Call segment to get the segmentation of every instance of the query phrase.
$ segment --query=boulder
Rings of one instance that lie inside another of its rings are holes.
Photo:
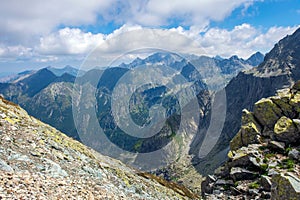
[[[300,91],[300,81],[298,81],[300,80],[296,81],[294,85],[293,84],[292,89]]]
[[[285,144],[282,142],[274,141],[270,141],[268,144],[268,146],[270,149],[280,153],[284,153],[285,151]]]
[[[231,178],[235,181],[244,180],[251,180],[255,179],[258,175],[258,173],[254,172],[238,167],[235,167],[231,168],[230,174]]]
[[[293,122],[297,128],[298,131],[300,131],[300,119],[292,119]]]
[[[233,152],[234,151],[238,149],[243,146],[241,128],[239,131],[233,138],[230,142],[230,148]]]
[[[239,149],[233,157],[231,162],[229,164],[230,167],[241,167],[249,169],[254,169],[256,170],[260,168],[260,161],[262,160],[261,156],[257,156],[258,153],[258,151],[256,155],[251,152],[247,152],[247,149]]]
[[[271,191],[272,181],[271,183],[271,178],[267,176],[262,175],[260,180],[260,184],[262,187],[264,191],[270,192]]]
[[[290,104],[296,112],[300,113],[300,92],[297,92],[292,98],[291,97]]]
[[[233,151],[238,149],[243,146],[249,146],[247,145],[252,144],[258,143],[260,142],[259,137],[260,139],[260,128],[256,126],[256,124],[252,122],[250,122],[242,126],[240,130],[235,137],[231,140],[230,145],[230,149],[233,150]]]
[[[203,198],[205,195],[206,194],[212,194],[213,192],[214,185],[215,179],[211,179],[211,178],[209,175],[208,178],[207,176],[203,182],[202,180],[201,187],[201,194]]]
[[[300,199],[300,181],[297,177],[290,173],[286,173],[288,174],[277,174],[272,176],[272,181],[271,198],[275,200],[292,199]]]
[[[254,108],[254,115],[261,125],[266,126],[269,128],[273,128],[274,124],[275,124],[282,114],[282,113],[281,109],[270,99],[266,99],[264,98],[259,101],[255,103]]]
[[[287,116],[282,116],[276,123],[274,127],[275,138],[279,141],[285,142],[287,144],[293,143],[297,143],[300,138],[300,135],[295,125],[291,119],[286,117]]]
[[[291,149],[293,150],[289,151],[288,155],[290,159],[296,160],[300,161],[300,152],[296,149]]]
[[[256,121],[254,116],[252,112],[248,111],[247,109],[243,109],[242,112],[242,119],[241,121],[242,125],[246,125],[250,123],[250,124],[254,123],[256,128],[259,131],[257,132],[261,132],[261,128],[258,122]]]
[[[215,184],[217,186],[226,186],[224,185],[229,186],[234,186],[234,184],[232,180],[218,179]]]
[[[282,111],[283,115],[287,116],[291,118],[294,118],[296,116],[296,112],[293,110],[293,106],[289,104],[289,101],[291,97],[291,94],[289,93],[287,94],[282,94],[282,96],[275,96],[270,98]]]

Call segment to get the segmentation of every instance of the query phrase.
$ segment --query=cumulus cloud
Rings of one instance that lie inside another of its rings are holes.
[[[86,56],[94,49],[93,56],[89,58],[89,66],[108,66],[116,59],[121,56],[129,60],[134,59],[133,51],[136,55],[148,49],[160,49],[183,54],[187,53],[192,54],[213,56],[218,55],[225,57],[236,55],[240,57],[246,58],[258,50],[264,53],[268,52],[276,42],[288,34],[292,34],[298,27],[272,27],[265,32],[248,24],[242,24],[235,27],[231,30],[216,28],[211,28],[202,34],[196,34],[191,30],[186,30],[182,27],[167,29],[150,29],[137,25],[133,26],[129,25],[125,25],[108,35],[100,34],[94,34],[75,28],[64,28],[49,34],[40,38],[39,43],[32,48],[19,45],[15,46],[0,46],[0,56],[19,59],[31,58],[38,62],[58,62],[61,60],[76,60],[79,66]]]
[[[264,53],[268,52],[273,46],[277,42],[282,38],[289,34],[291,34],[299,27],[271,27],[266,33],[248,24],[244,24],[236,26],[231,30],[216,28],[212,28],[208,30],[205,34],[198,39],[201,44],[208,54],[213,55],[218,55],[226,57],[233,55],[237,55],[241,57],[246,58],[255,52],[260,51]]]
[[[72,29],[70,28],[63,28],[65,29],[61,29],[57,32],[51,34],[40,38],[40,43],[37,47],[36,49],[39,53],[44,54],[60,55],[71,54],[85,54],[89,52],[93,48],[100,44],[103,40],[103,34],[95,34],[89,33],[91,32],[86,33],[77,28]]]
[[[19,43],[26,44],[34,41],[31,41],[37,38],[32,37],[47,34],[61,25],[74,26],[78,25],[95,23],[97,18],[97,14],[105,11],[111,4],[114,0],[107,0],[103,1],[95,0],[89,0],[88,2],[79,0],[53,0],[49,1],[29,0],[23,1],[11,0],[9,1],[1,1],[0,12],[2,17],[0,19],[0,41],[9,45]]]
[[[14,46],[4,46],[0,47],[0,56],[3,58],[20,58],[18,59],[30,58],[33,54],[33,49],[29,47],[27,47],[20,45],[16,45]]]
[[[297,27],[272,27],[265,31],[245,23],[237,26],[230,30],[218,28],[209,28],[210,21],[223,21],[235,8],[244,6],[244,11],[255,2],[260,0],[183,0],[175,0],[171,2],[167,0],[93,0],[87,2],[79,0],[55,0],[49,1],[29,0],[25,1],[11,0],[1,2],[0,13],[0,58],[30,59],[40,62],[58,62],[62,59],[81,61],[94,47],[99,46],[98,51],[103,58],[108,62],[117,56],[129,51],[142,48],[159,48],[177,52],[200,54],[205,54],[211,56],[219,55],[226,57],[234,54],[245,58],[256,51],[266,52],[270,50],[275,43],[284,36],[293,32]],[[109,34],[93,33],[84,31],[79,27],[93,25],[101,26],[109,23],[124,25]],[[160,29],[161,26],[174,27],[178,28]],[[176,26],[180,24],[184,27]]]
[[[208,25],[210,20],[222,20],[232,12],[236,8],[243,5],[247,5],[255,0],[196,0],[174,0],[171,2],[167,0],[90,0],[87,2],[79,0],[53,0],[49,1],[29,0],[23,1],[12,0],[1,2],[0,12],[2,17],[0,19],[0,41],[8,45],[25,44],[31,43],[39,37],[54,31],[61,25],[69,27],[98,24],[101,18],[100,26],[112,22],[119,24],[136,24],[144,26],[158,27],[164,25],[169,25],[176,21],[188,26],[197,27],[197,29],[202,29]]]

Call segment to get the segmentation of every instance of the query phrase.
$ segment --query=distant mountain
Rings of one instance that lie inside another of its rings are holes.
[[[246,61],[248,63],[253,66],[257,66],[262,63],[264,59],[264,55],[262,53],[258,52],[256,52],[256,53],[250,56]]]
[[[9,83],[0,83],[0,93],[6,98],[22,106],[32,115],[41,120],[54,126],[62,131],[68,132],[70,136],[79,140],[73,121],[71,106],[72,98],[72,85],[75,79],[75,77],[69,74],[62,74],[61,76],[57,76],[47,68],[44,68],[31,74],[25,78],[17,80],[13,82]]]
[[[68,65],[63,68],[56,68],[52,67],[48,67],[46,68],[57,76],[61,76],[66,73],[67,74],[69,74],[76,77],[77,75],[80,76],[84,74],[84,71],[78,69]]]
[[[36,71],[33,70],[27,70],[22,72],[15,74],[17,73],[5,73],[1,75],[0,79],[0,83],[6,83],[13,82],[23,79],[32,74]]]
[[[222,163],[226,158],[226,154],[229,148],[229,142],[235,135],[238,131],[241,124],[242,109],[246,108],[251,111],[253,110],[253,106],[255,102],[262,98],[275,95],[276,90],[289,87],[296,81],[300,79],[300,28],[291,35],[289,35],[279,41],[270,52],[266,54],[263,62],[259,66],[246,71],[239,72],[239,74],[229,82],[225,89],[226,90],[227,106],[226,120],[220,137],[217,144],[211,153],[206,158],[198,160],[196,156],[194,162],[199,164],[195,165],[201,173],[210,173]],[[202,138],[200,137],[193,148],[195,153],[199,150]]]
[[[144,59],[137,58],[130,63],[126,64],[122,63],[119,67],[125,68],[132,69],[138,66],[147,65],[162,65],[167,66],[176,70],[180,70],[189,63],[191,63],[201,75],[203,81],[208,85],[209,89],[213,90],[217,90],[222,88],[239,72],[243,70],[247,70],[257,65],[263,61],[263,57],[261,53],[256,53],[249,58],[248,60],[244,60],[235,56],[230,57],[229,59],[225,59],[218,56],[211,58],[212,57],[191,55],[181,56],[173,53],[163,52],[159,52],[151,55]]]
[[[181,70],[183,66],[187,65],[187,61],[180,56],[176,54],[167,52],[157,52],[159,53],[155,53],[149,56],[144,59],[139,58],[139,57],[132,61],[131,63],[127,64],[122,63],[119,67],[133,69],[133,68],[145,65],[164,65],[172,68],[176,70]]]

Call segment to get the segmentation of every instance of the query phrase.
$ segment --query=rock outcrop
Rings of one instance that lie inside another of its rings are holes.
[[[141,172],[129,167],[117,160],[102,155],[85,146],[79,142],[68,137],[54,128],[28,115],[26,111],[22,109],[18,106],[0,97],[0,199],[194,199],[199,197],[182,186],[147,173]]]
[[[300,80],[300,27],[291,35],[288,35],[279,41],[270,52],[266,54],[263,62],[259,66],[246,71],[241,72],[229,82],[225,89],[226,91],[227,106],[225,123],[220,137],[214,148],[207,157],[201,160],[197,159],[197,147],[194,147],[195,157],[194,162],[197,169],[203,174],[210,173],[227,160],[223,156],[228,149],[229,143],[239,130],[241,125],[242,109],[253,110],[254,108],[254,103],[263,98],[274,96],[277,90],[291,87],[295,81]],[[281,106],[285,108],[282,112],[289,118],[296,118],[289,113],[290,107],[297,104],[298,95],[295,95],[293,100],[288,105],[285,101],[289,98],[288,96],[278,99],[264,100],[258,104],[267,104],[268,112],[264,113],[271,116],[267,116],[270,124],[277,120],[278,111],[277,107]],[[255,113],[259,114],[260,110],[259,106],[257,106]],[[201,146],[201,140],[193,142]],[[259,120],[265,121],[264,117]]]
[[[207,199],[272,199],[276,200],[285,199],[300,199],[300,158],[299,154],[300,134],[299,117],[300,117],[298,96],[300,95],[300,80],[290,89],[286,89],[278,91],[276,96],[262,99],[254,104],[254,112],[250,112],[246,110],[243,110],[242,125],[239,131],[231,141],[228,156],[229,159],[223,166],[216,170],[214,175],[209,175],[202,184],[202,196]]]

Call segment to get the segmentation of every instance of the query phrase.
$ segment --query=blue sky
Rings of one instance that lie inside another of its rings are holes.
[[[36,0],[21,1],[15,0],[7,1],[1,0],[0,14],[0,72],[21,71],[27,69],[35,69],[47,66],[60,67],[67,65],[80,66],[88,54],[97,46],[101,49],[101,63],[103,67],[120,54],[135,49],[149,47],[155,47],[175,51],[202,53],[210,56],[219,55],[227,57],[235,54],[242,58],[246,58],[256,51],[268,52],[278,40],[294,31],[299,26],[300,12],[300,0],[164,0],[107,0],[103,1],[95,0],[86,1],[76,0],[54,0],[45,2]],[[189,50],[187,40],[196,41],[197,45],[192,44]],[[197,51],[198,47],[202,51]]]

